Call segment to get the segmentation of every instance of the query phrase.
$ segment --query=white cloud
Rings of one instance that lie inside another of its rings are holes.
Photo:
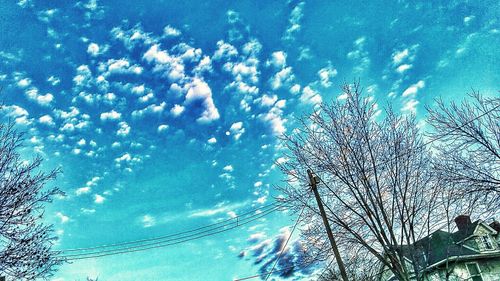
[[[39,123],[49,126],[54,126],[55,124],[52,117],[49,115],[44,115],[42,116],[38,119]]]
[[[57,117],[64,119],[68,119],[73,118],[80,114],[80,113],[79,109],[73,106],[71,106],[69,111],[60,110],[56,109],[54,112],[55,112]]]
[[[242,48],[242,53],[247,56],[254,57],[254,58],[258,56],[260,53],[262,49],[262,45],[259,41],[254,38],[250,40],[250,41],[245,43]]]
[[[225,63],[223,67],[224,71],[230,72],[234,78],[236,82],[243,82],[249,84],[256,84],[259,80],[259,73],[258,68],[259,60],[254,57],[249,57],[243,61],[235,63],[231,62]]]
[[[211,138],[207,140],[209,141],[206,141],[210,144],[215,144],[217,141],[218,140],[214,137]]]
[[[286,107],[286,100],[282,99],[283,100],[280,100],[275,103],[275,107],[276,107],[281,109]]]
[[[91,187],[87,186],[79,188],[75,191],[75,193],[78,197],[79,196],[83,194],[86,194],[90,192],[91,191]]]
[[[238,140],[245,131],[245,128],[243,128],[243,122],[237,122],[232,124],[229,130],[232,133],[235,140]]]
[[[80,65],[76,70],[76,74],[74,78],[73,77],[73,82],[74,82],[76,86],[83,86],[89,83],[89,80],[90,82],[92,78],[92,74],[88,66],[86,65]]]
[[[319,93],[314,90],[309,86],[307,86],[302,90],[302,94],[300,98],[300,101],[306,104],[311,104],[316,105],[321,103],[322,101],[322,99]]]
[[[212,61],[210,57],[208,56],[204,56],[200,61],[197,66],[193,69],[193,73],[200,75],[204,72],[212,72]]]
[[[47,82],[48,82],[53,86],[57,86],[60,82],[61,80],[58,78],[54,76],[50,76],[47,80]]]
[[[234,169],[232,165],[227,165],[222,169],[227,172],[231,172],[235,170]]]
[[[152,94],[151,92],[147,94],[138,98],[139,102],[144,103],[146,103],[154,99],[155,98],[153,92]]]
[[[173,62],[173,58],[165,51],[160,49],[158,44],[155,44],[149,48],[143,56],[143,60],[144,59],[148,62],[154,62],[158,64],[165,64]]]
[[[169,126],[165,124],[160,124],[162,125],[159,125],[157,129],[158,133],[159,133],[163,132],[167,130]]]
[[[408,111],[412,113],[415,113],[417,109],[416,108],[416,107],[419,103],[420,102],[414,99],[409,99],[411,100],[406,101],[403,106],[401,110],[404,111]]]
[[[185,43],[181,43],[176,46],[176,47],[180,52],[184,52],[178,57],[182,60],[188,62],[198,62],[200,59],[202,54],[202,50],[199,48],[194,48]]]
[[[406,97],[412,95],[416,95],[418,91],[424,87],[425,86],[425,82],[422,80],[421,80],[407,88],[402,94],[403,97]]]
[[[301,23],[300,23],[303,16],[303,10],[305,3],[306,2],[300,2],[295,6],[290,15],[289,22],[288,26],[285,33],[283,37],[283,40],[290,41],[294,40],[296,35],[301,29]]]
[[[31,85],[31,79],[27,78],[22,78],[24,79],[20,79],[17,83],[18,87],[23,88],[25,88]]]
[[[271,130],[274,135],[279,135],[283,134],[286,130],[285,126],[284,125],[287,119],[283,119],[282,116],[283,113],[281,109],[275,106],[269,110],[269,112],[262,114],[259,115],[259,118],[269,126]]]
[[[321,85],[326,88],[330,87],[332,84],[331,79],[337,75],[337,70],[330,65],[326,66],[328,67],[323,68],[318,71],[318,77],[319,75]]]
[[[396,71],[400,73],[403,73],[408,70],[412,68],[412,65],[410,64],[402,64],[396,68]]]
[[[217,215],[222,214],[226,214],[230,217],[234,217],[236,213],[234,210],[243,206],[246,203],[237,203],[229,205],[225,205],[224,203],[220,203],[215,206],[215,208],[209,209],[202,209],[193,211],[189,216],[190,217],[208,217]]]
[[[271,58],[268,62],[268,64],[280,69],[285,67],[286,65],[286,53],[282,51],[277,51],[272,53]]]
[[[97,194],[95,194],[94,198],[94,202],[97,204],[102,204],[104,202],[106,198],[101,195]]]
[[[139,25],[136,26],[128,30],[124,30],[120,27],[116,27],[111,30],[111,35],[116,39],[122,42],[127,49],[131,51],[137,46],[142,45],[148,45],[152,44],[157,41],[150,37],[148,33],[145,33]]]
[[[58,212],[57,211],[56,216],[59,218],[61,223],[65,223],[69,221],[70,220],[69,217],[60,212]]]
[[[133,94],[140,95],[144,94],[145,90],[145,87],[143,83],[142,85],[140,85],[132,87],[131,91]]]
[[[119,136],[127,136],[130,132],[131,128],[130,127],[126,122],[123,121],[118,124],[119,126],[119,128],[116,134]]]
[[[128,162],[132,160],[132,158],[130,154],[128,153],[126,153],[121,156],[115,159],[115,162],[119,163],[122,162]]]
[[[44,95],[39,95],[36,99],[39,104],[45,106],[49,105],[52,101],[53,101],[54,97],[51,93],[48,93]]]
[[[293,81],[295,77],[292,70],[292,67],[285,67],[275,74],[270,80],[271,87],[273,90],[277,90],[283,86],[287,85]]]
[[[177,29],[169,25],[168,25],[164,27],[163,32],[164,30],[164,35],[168,37],[176,37],[181,35],[181,32]]]
[[[217,42],[217,45],[218,49],[217,49],[212,57],[213,60],[219,60],[223,59],[226,60],[232,57],[238,56],[238,52],[236,48],[232,45],[221,40]]]
[[[475,16],[473,15],[469,16],[464,17],[463,21],[465,26],[468,26],[471,22],[471,21],[475,19]]]
[[[65,123],[60,129],[61,131],[66,132],[71,132],[75,130],[75,126],[71,123]]]
[[[80,211],[84,214],[91,214],[95,213],[95,209],[93,209],[81,208]]]
[[[291,92],[294,96],[295,95],[299,94],[301,90],[301,86],[298,84],[293,85],[290,89],[290,94]]]
[[[258,88],[255,86],[248,85],[247,83],[240,81],[232,81],[226,88],[226,90],[235,90],[235,92],[244,95],[255,95],[259,93],[259,88]]]
[[[95,57],[95,56],[99,55],[99,53],[100,49],[98,44],[94,43],[90,43],[87,48],[87,53],[90,55]]]
[[[396,66],[396,71],[401,74],[408,70],[412,68],[412,64],[411,63],[415,60],[416,54],[417,49],[419,48],[419,44],[416,44],[409,47],[399,51],[395,51],[392,55],[392,63],[395,68]]]
[[[40,105],[43,106],[47,106],[53,101],[54,97],[51,93],[47,93],[44,95],[39,94],[38,89],[33,87],[29,89],[25,92],[28,98],[36,102]]]
[[[169,78],[170,82],[177,82],[182,81],[185,77],[183,60],[182,56],[176,57],[177,56],[172,56],[166,51],[160,49],[158,44],[154,44],[143,56],[143,60],[144,59],[148,62],[155,64],[153,71],[162,73]],[[188,59],[194,60],[201,56],[201,49],[194,49],[188,45],[184,44],[186,51],[184,59],[190,60]]]
[[[355,40],[353,44],[354,46],[354,50],[350,51],[347,55],[348,60],[349,59],[354,60],[354,64],[353,71],[356,73],[362,73],[368,69],[370,65],[371,61],[369,57],[369,53],[365,50],[366,37],[363,36]]]
[[[203,107],[204,105],[204,110],[201,115],[197,120],[200,123],[209,123],[220,118],[219,113],[217,108],[216,108],[212,98],[212,92],[210,88],[207,83],[202,80],[198,78],[194,78],[192,82],[189,84],[189,88],[185,97],[185,104],[190,104],[196,101],[202,101]]]
[[[111,121],[115,120],[119,120],[121,117],[121,113],[117,112],[113,110],[109,111],[111,112],[107,112],[101,113],[100,118],[103,121],[111,120]]]
[[[146,228],[154,226],[156,223],[156,222],[155,218],[150,215],[144,215],[141,220],[142,223],[144,228]]]
[[[16,123],[18,124],[22,124],[27,125],[31,123],[30,119],[28,119],[29,114],[27,110],[20,106],[16,105],[12,105],[8,106],[2,106],[0,110],[8,117],[14,118]]]
[[[255,201],[260,204],[264,204],[267,200],[267,196],[265,195],[260,197]]]
[[[401,51],[398,51],[394,52],[392,56],[393,62],[395,65],[399,64],[404,61],[403,60],[409,56],[409,49],[407,48]]]
[[[161,102],[158,106],[157,104],[152,104],[140,110],[135,110],[131,113],[132,117],[137,118],[141,118],[146,115],[158,115],[162,113],[165,110],[166,104],[165,102]]]
[[[136,65],[131,65],[129,61],[124,58],[120,58],[122,59],[109,59],[106,64],[107,70],[104,74],[104,76],[108,76],[114,74],[141,74],[143,70],[142,66]],[[101,68],[105,67],[104,65],[100,65]]]
[[[277,95],[267,96],[269,95],[264,94],[261,99],[261,106],[268,107],[269,107],[275,104],[278,98]]]

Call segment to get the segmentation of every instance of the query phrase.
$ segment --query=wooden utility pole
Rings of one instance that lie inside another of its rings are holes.
[[[348,281],[348,279],[344,264],[342,260],[335,240],[329,223],[317,188],[317,184],[319,181],[319,177],[315,176],[309,168],[307,171],[309,177],[310,183],[311,188],[314,193],[320,212],[324,224],[327,232],[336,261],[338,265],[341,276],[343,281]]]

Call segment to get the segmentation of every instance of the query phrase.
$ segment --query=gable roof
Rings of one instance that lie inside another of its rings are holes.
[[[434,265],[438,265],[447,259],[454,258],[466,259],[471,258],[477,258],[481,253],[465,246],[463,242],[469,237],[473,235],[480,224],[485,226],[495,234],[497,233],[495,230],[485,224],[480,220],[478,220],[473,223],[469,224],[466,228],[452,233],[440,230],[438,230],[410,245],[406,245],[400,246],[404,256],[410,260],[416,260],[418,264],[419,268],[425,268],[429,269]]]

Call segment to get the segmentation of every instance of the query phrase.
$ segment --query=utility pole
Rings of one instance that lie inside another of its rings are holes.
[[[307,171],[309,177],[310,183],[311,188],[314,193],[320,212],[324,224],[327,232],[336,261],[338,265],[341,276],[343,281],[348,281],[348,279],[344,264],[342,260],[335,240],[324,209],[319,193],[317,189],[317,185],[319,181],[319,177],[315,176],[309,168]]]

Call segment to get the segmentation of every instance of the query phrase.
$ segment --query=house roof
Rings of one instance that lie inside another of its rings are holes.
[[[476,257],[480,252],[473,250],[468,247],[464,247],[463,242],[464,240],[474,234],[477,227],[482,221],[479,220],[470,224],[464,229],[451,233],[445,231],[439,230],[432,233],[430,235],[419,240],[412,245],[405,245],[401,246],[404,255],[410,260],[416,260],[420,268],[427,268],[433,265],[438,264],[448,258],[455,257],[459,257],[462,259],[466,259],[469,257]],[[411,254],[415,255],[413,258]]]

